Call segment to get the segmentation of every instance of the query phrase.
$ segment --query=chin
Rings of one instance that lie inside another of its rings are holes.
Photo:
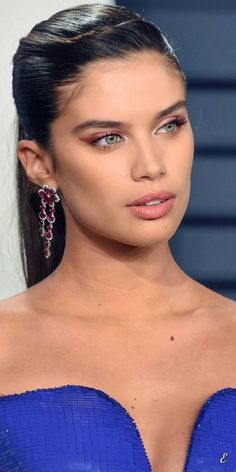
[[[160,232],[156,231],[152,236],[148,235],[147,234],[145,238],[143,235],[136,235],[132,238],[130,234],[128,238],[122,238],[119,242],[128,246],[130,246],[138,248],[149,248],[156,246],[160,244],[167,244],[172,235],[168,233],[170,232],[161,235]]]

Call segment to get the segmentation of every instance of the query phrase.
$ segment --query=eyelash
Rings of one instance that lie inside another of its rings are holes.
[[[96,147],[104,149],[109,149],[119,144],[121,142],[120,141],[113,144],[99,145],[98,144],[101,140],[109,136],[117,136],[121,137],[119,133],[107,133],[102,135],[98,138],[89,142],[90,145]],[[171,124],[174,124],[178,127],[175,131],[163,133],[164,134],[171,135],[176,133],[181,126],[185,124],[188,120],[185,118],[176,118],[166,123],[159,128],[159,130]]]

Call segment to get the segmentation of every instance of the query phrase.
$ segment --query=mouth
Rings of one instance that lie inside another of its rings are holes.
[[[144,204],[133,205],[129,205],[130,210],[132,214],[139,218],[146,220],[152,220],[157,219],[163,217],[168,214],[171,210],[174,204],[175,199],[174,197],[163,200],[150,200]]]
[[[135,200],[130,204],[127,206],[155,206],[160,205],[164,202],[175,197],[175,194],[171,192],[167,191],[161,191],[159,192],[154,193],[149,193],[144,195],[140,197]]]
[[[165,201],[167,200],[152,200],[144,204],[139,204],[135,206],[151,206],[158,205],[164,202]]]

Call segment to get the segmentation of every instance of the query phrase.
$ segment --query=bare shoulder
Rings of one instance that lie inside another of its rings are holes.
[[[40,340],[40,318],[36,312],[34,304],[28,290],[24,292],[0,301],[0,395],[8,394],[10,392],[24,391],[27,384],[33,375],[35,364],[34,352],[41,352],[40,347],[37,343],[38,337]]]
[[[22,293],[0,301],[0,364],[15,353],[21,343],[29,334],[29,330],[32,330],[35,318],[34,310],[30,310],[29,301],[26,292]]]
[[[27,299],[28,301],[27,291],[24,292],[2,300],[0,302],[0,323],[1,325],[7,322],[11,323],[10,322],[17,319],[18,316],[23,316],[27,310],[27,304],[28,306]]]
[[[196,311],[196,316],[201,318],[205,320],[205,322],[210,324],[212,328],[215,327],[221,329],[226,328],[227,330],[232,329],[231,334],[236,334],[236,301],[218,293],[195,281],[194,282],[194,288],[198,294],[197,298],[199,301],[198,309]]]
[[[214,319],[221,327],[224,326],[228,329],[232,329],[232,334],[236,335],[236,301],[233,300],[219,294],[215,294],[215,305],[212,306],[210,312],[211,317],[214,317]]]

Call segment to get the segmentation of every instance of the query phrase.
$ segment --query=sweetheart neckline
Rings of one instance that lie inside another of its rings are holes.
[[[115,404],[126,414],[133,424],[143,450],[145,456],[147,461],[149,472],[153,472],[152,466],[140,431],[138,426],[136,422],[125,407],[116,399],[101,389],[84,385],[72,384],[65,384],[63,385],[55,386],[38,388],[17,393],[12,393],[4,395],[0,395],[0,402],[6,400],[14,398],[20,398],[38,393],[54,392],[63,390],[67,389],[82,390],[87,390],[95,393],[104,397],[111,402]],[[188,465],[193,444],[193,440],[194,434],[196,430],[197,425],[203,416],[210,405],[213,399],[217,396],[223,394],[227,392],[236,392],[236,387],[224,387],[210,394],[202,404],[197,414],[193,424],[193,427],[190,434],[187,447],[187,451],[185,459],[184,464],[183,472],[188,472]]]

